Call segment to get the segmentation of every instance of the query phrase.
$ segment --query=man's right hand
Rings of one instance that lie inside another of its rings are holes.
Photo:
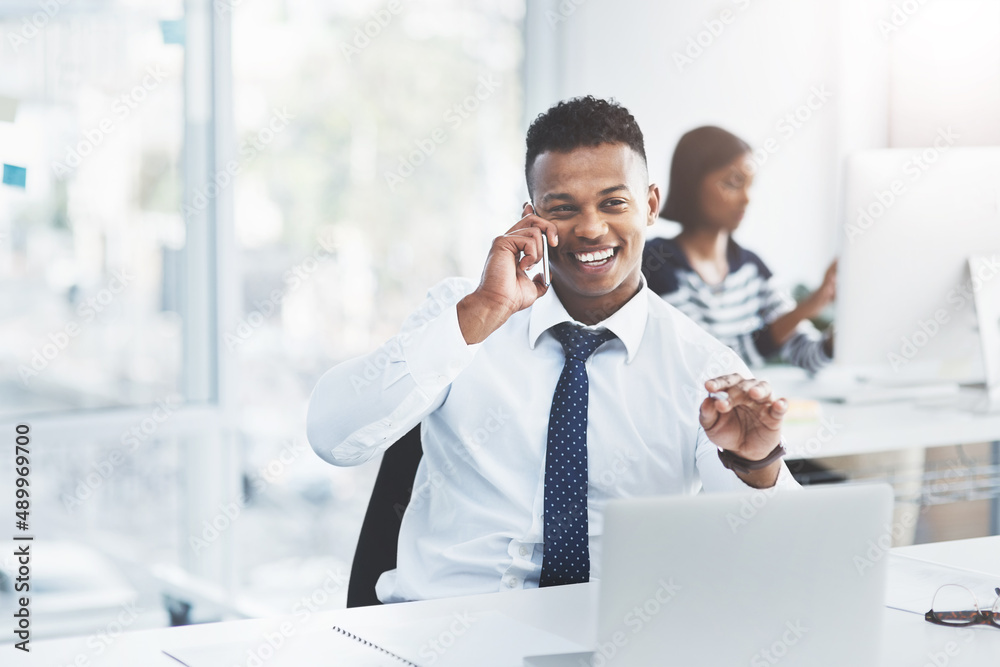
[[[503,235],[494,238],[478,288],[457,304],[459,324],[467,344],[475,344],[483,341],[515,313],[528,307],[547,290],[540,275],[531,280],[525,271],[541,260],[546,236],[550,246],[557,246],[558,240],[556,225],[536,215],[530,203],[525,203],[522,218]]]

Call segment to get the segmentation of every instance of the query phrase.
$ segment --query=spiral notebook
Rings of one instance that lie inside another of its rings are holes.
[[[165,648],[164,653],[186,667],[212,667],[261,664],[267,667],[337,666],[366,667],[469,667],[521,667],[525,656],[543,654],[582,651],[583,647],[562,637],[515,620],[499,612],[490,611],[475,613],[456,613],[449,616],[425,618],[399,625],[364,623],[339,624],[328,631],[293,632],[288,637],[266,632],[239,642]]]

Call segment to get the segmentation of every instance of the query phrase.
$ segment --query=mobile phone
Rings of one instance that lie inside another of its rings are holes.
[[[543,234],[542,267],[541,271],[545,287],[549,287],[551,283],[551,276],[549,264],[549,245],[547,239],[547,235]],[[532,201],[530,203],[533,214],[537,215],[537,209]]]
[[[547,236],[543,235],[542,271],[544,285],[549,288],[551,281],[551,277],[549,265],[549,245],[547,240]]]

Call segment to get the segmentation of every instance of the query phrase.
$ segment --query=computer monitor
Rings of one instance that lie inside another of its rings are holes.
[[[976,290],[975,297],[986,383],[988,391],[988,399],[982,406],[990,411],[1000,411],[1000,280],[983,281],[980,289]],[[981,255],[970,258],[969,263],[970,275],[988,275],[997,269],[998,259],[995,255]]]
[[[949,147],[944,143],[939,147],[875,150],[856,153],[848,159],[845,178],[844,237],[839,259],[836,310],[835,367],[852,370],[860,376],[898,384],[940,380],[967,384],[982,383],[985,378],[975,299],[976,290],[1000,282],[1000,214],[1000,148]],[[970,272],[968,261],[973,256],[987,257],[979,276]]]

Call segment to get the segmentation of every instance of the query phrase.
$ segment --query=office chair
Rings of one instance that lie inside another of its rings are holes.
[[[375,595],[375,585],[381,573],[396,568],[398,536],[402,517],[410,498],[417,468],[422,455],[419,423],[385,451],[366,512],[352,564],[347,593],[347,608],[382,604]]]

